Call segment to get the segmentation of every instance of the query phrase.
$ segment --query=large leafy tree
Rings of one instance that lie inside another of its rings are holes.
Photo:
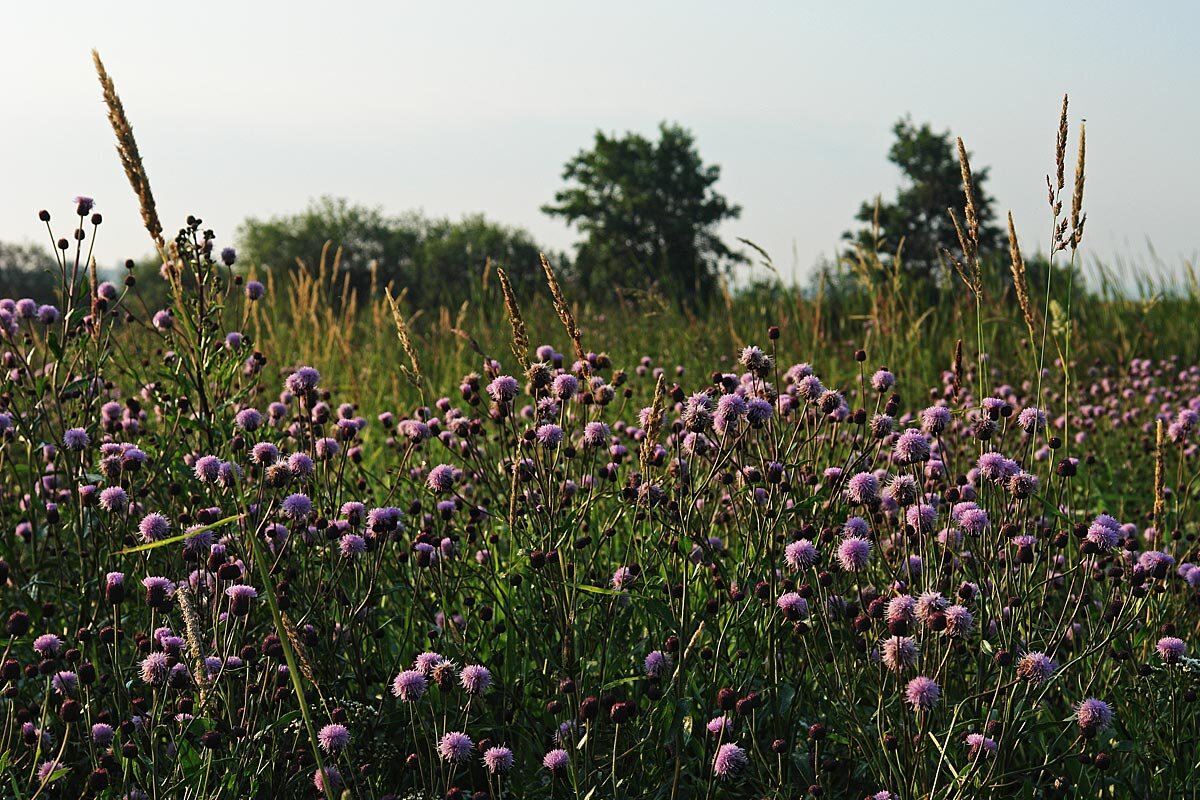
[[[507,268],[514,284],[528,286],[540,280],[539,248],[527,232],[488,221],[483,215],[468,215],[461,220],[429,219],[415,213],[392,217],[375,208],[354,205],[345,200],[326,197],[316,201],[301,213],[265,219],[247,219],[238,231],[239,262],[277,271],[294,268],[298,259],[315,268],[326,242],[342,249],[341,265],[354,288],[364,293],[371,285],[371,263],[376,264],[378,286],[392,282],[397,289],[407,288],[409,300],[416,306],[456,305],[473,293],[488,261]]]
[[[892,203],[880,200],[863,202],[855,219],[868,224],[857,231],[844,233],[844,238],[869,251],[877,251],[882,259],[890,259],[900,249],[902,267],[911,275],[935,280],[944,277],[943,249],[957,250],[957,238],[948,209],[955,208],[961,223],[964,193],[956,145],[949,131],[934,132],[928,123],[916,127],[907,116],[892,127],[895,139],[887,158],[901,170],[904,181]],[[986,255],[1005,247],[1003,233],[996,224],[992,199],[985,189],[990,169],[972,165],[972,179],[979,220],[980,253]]]
[[[662,123],[657,142],[632,132],[619,137],[597,132],[591,149],[580,152],[566,164],[562,176],[569,185],[555,195],[555,203],[544,206],[543,211],[578,227],[586,238],[579,244],[572,277],[586,291],[616,286],[654,288],[684,303],[702,302],[713,294],[720,275],[746,258],[726,245],[716,233],[720,222],[739,217],[741,209],[713,189],[720,176],[720,166],[703,164],[691,133],[679,126]]]
[[[54,302],[54,290],[59,284],[57,265],[53,255],[45,249],[35,245],[0,242],[0,295],[13,298],[29,297],[41,303]]]

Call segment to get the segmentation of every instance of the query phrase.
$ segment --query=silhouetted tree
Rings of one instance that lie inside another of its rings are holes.
[[[715,231],[722,221],[739,217],[741,210],[712,188],[721,175],[719,166],[703,164],[691,134],[679,126],[662,123],[657,143],[632,132],[616,138],[597,131],[592,149],[581,151],[564,166],[563,178],[571,185],[555,194],[555,204],[543,206],[544,212],[577,226],[586,238],[579,243],[572,277],[585,291],[624,285],[644,289],[654,284],[669,296],[685,302],[702,302],[713,294],[720,275],[746,258],[723,243]]]
[[[542,281],[538,258],[540,249],[527,232],[492,222],[480,214],[466,216],[460,221],[426,218],[416,212],[390,218],[378,209],[350,204],[347,200],[324,197],[297,214],[266,219],[248,218],[238,230],[239,263],[279,271],[293,269],[299,258],[314,270],[326,242],[342,249],[341,266],[354,288],[364,293],[370,286],[370,264],[377,263],[378,286],[393,282],[397,289],[409,288],[408,298],[416,307],[457,304],[470,295],[483,273],[486,261],[507,268],[514,284],[527,288]]]
[[[901,261],[905,271],[917,277],[936,279],[942,278],[942,248],[957,250],[957,237],[947,209],[954,208],[961,222],[964,202],[963,188],[955,141],[948,130],[938,134],[926,123],[918,127],[907,117],[893,125],[895,139],[887,158],[901,170],[905,180],[893,202],[863,202],[855,219],[868,224],[864,228],[843,234],[843,238],[869,250],[878,250],[881,259],[890,259],[901,245]],[[980,227],[980,253],[985,256],[1007,247],[1003,232],[996,224],[992,198],[984,191],[990,168],[972,165],[972,177]],[[877,219],[878,231],[872,229]]]

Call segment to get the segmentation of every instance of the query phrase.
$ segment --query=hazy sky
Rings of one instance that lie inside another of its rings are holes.
[[[1050,170],[1061,94],[1071,93],[1071,124],[1088,119],[1087,251],[1102,258],[1146,259],[1148,239],[1170,269],[1198,256],[1197,155],[1200,3],[913,2],[909,3],[527,2],[139,2],[93,3],[4,2],[0,70],[0,241],[45,241],[35,213],[44,206],[64,220],[74,194],[93,195],[105,217],[97,252],[103,265],[150,252],[133,195],[121,171],[89,53],[99,48],[134,126],[165,228],[175,231],[189,212],[199,215],[228,243],[242,218],[298,211],[320,194],[340,195],[396,213],[411,209],[456,217],[474,211],[529,230],[549,247],[568,249],[576,233],[538,211],[560,185],[562,165],[600,130],[653,132],[659,120],[677,121],[694,131],[702,157],[723,167],[718,188],[745,211],[722,232],[761,243],[781,267],[803,277],[819,256],[832,254],[863,198],[893,192],[900,176],[886,160],[893,122],[904,114],[963,136],[977,166],[990,165],[999,210],[1013,209],[1025,249],[1034,250],[1049,237],[1043,175]]]

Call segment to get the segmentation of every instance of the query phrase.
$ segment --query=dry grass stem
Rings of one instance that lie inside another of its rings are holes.
[[[529,339],[525,323],[518,303],[510,281],[506,272],[503,268],[497,268],[496,273],[500,283],[507,313],[512,330],[512,351],[523,369],[527,371],[530,365],[528,356],[529,344]]]
[[[657,380],[650,412],[647,419],[646,433],[642,441],[639,454],[640,468],[643,475],[645,475],[649,466],[650,458],[662,428],[665,406],[665,381],[664,374],[659,373]]]
[[[94,65],[102,88],[109,119],[117,139],[117,149],[124,171],[139,201],[144,226],[150,235],[161,257],[165,252],[162,228],[157,214],[155,202],[141,156],[132,129],[112,80],[105,68],[97,50],[93,49],[92,53]]]
[[[385,287],[385,294],[391,310],[393,320],[401,346],[409,360],[411,368],[399,364],[400,370],[413,386],[419,390],[422,388],[423,377],[418,356],[412,341],[409,328],[400,310],[397,299],[393,296],[389,287]],[[400,296],[401,301],[408,290],[403,290]]]
[[[1082,205],[1084,192],[1086,149],[1086,124],[1081,125],[1074,185],[1072,195],[1071,218],[1071,234],[1070,243],[1072,250],[1077,248],[1082,238],[1084,225],[1086,221],[1086,214],[1082,213]]]
[[[565,297],[552,266],[544,254],[540,254],[540,261],[546,276],[548,285],[552,295],[554,308],[557,314],[574,346],[576,357],[586,374],[590,372],[585,352],[582,346],[581,333],[576,323],[574,315]]]
[[[1011,265],[1014,288],[1021,311],[1030,336],[1030,342],[1034,341],[1035,314],[1032,300],[1028,290],[1026,266],[1021,253],[1011,211],[1007,215]]]

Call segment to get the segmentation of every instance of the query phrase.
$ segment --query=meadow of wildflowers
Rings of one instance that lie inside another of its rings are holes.
[[[1025,360],[999,363],[968,343],[932,387],[851,348],[787,359],[789,329],[773,326],[703,372],[645,355],[628,365],[588,350],[548,265],[565,334],[532,347],[516,298],[509,297],[513,348],[501,360],[475,351],[455,385],[431,381],[397,311],[402,344],[373,368],[408,378],[405,399],[363,401],[312,364],[284,362],[246,331],[258,304],[276,302],[196,218],[160,249],[173,307],[147,308],[133,283],[98,282],[88,266],[100,214],[80,196],[59,243],[60,303],[0,299],[0,599],[5,647],[0,662],[0,772],[6,797],[745,798],[1164,797],[1190,793],[1200,761],[1195,645],[1200,597],[1193,514],[1200,367],[1172,355],[1080,364],[1071,351],[1069,322],[1030,319]],[[1064,215],[1058,242],[1073,253],[1083,222]],[[960,269],[978,299],[967,227]]]

